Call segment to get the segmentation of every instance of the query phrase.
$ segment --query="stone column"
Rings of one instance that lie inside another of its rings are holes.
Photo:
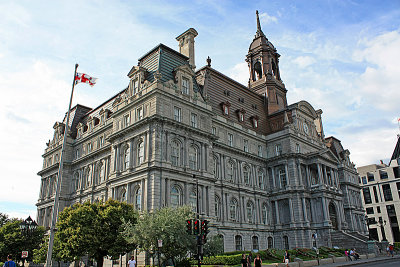
[[[276,219],[276,224],[280,224],[280,218],[279,214],[278,201],[276,200],[274,201],[275,205]]]
[[[323,217],[324,221],[328,221],[328,218],[327,213],[328,215],[325,199],[325,197],[321,197],[322,205],[323,213]]]
[[[318,174],[318,184],[322,184],[322,179],[323,177],[322,178],[323,173],[322,175],[321,164],[319,163],[317,164]]]
[[[206,214],[206,192],[205,188],[206,189],[204,185],[201,186],[202,200],[202,205],[201,209],[202,207],[201,212],[202,214]]]
[[[166,189],[165,193],[166,191],[166,197],[165,206],[168,206],[169,208],[170,204],[170,192],[171,188],[170,187],[170,181],[167,177],[165,180],[166,186],[165,191]]]
[[[146,195],[147,189],[146,191],[147,187],[148,184],[145,179],[142,179],[141,182],[141,186],[140,188],[142,196],[141,199],[141,209],[143,210],[147,210],[147,193]]]
[[[309,222],[309,220],[307,212],[307,208],[306,204],[305,199],[306,198],[302,197],[302,207],[303,211],[304,221]]]
[[[127,142],[129,142],[130,152],[130,156],[129,167],[130,169],[134,166],[136,165],[136,156],[135,158],[136,152],[135,154],[136,149],[134,149],[134,139],[132,138]],[[135,161],[135,165],[134,163]]]
[[[294,216],[293,203],[291,198],[292,197],[288,198],[289,204],[288,202],[289,206],[290,222],[292,223],[296,222],[294,220]]]
[[[128,183],[127,186],[127,193],[126,191],[127,197],[127,203],[132,203],[132,199],[131,192],[132,194],[131,190],[132,192],[131,186],[132,188],[132,183]]]

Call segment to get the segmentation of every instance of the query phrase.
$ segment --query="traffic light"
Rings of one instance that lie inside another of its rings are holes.
[[[187,220],[186,223],[187,230],[186,230],[189,235],[192,235],[192,220]]]
[[[194,224],[193,229],[194,230],[193,233],[194,235],[198,235],[200,232],[199,220],[194,220]]]
[[[210,227],[208,225],[209,221],[207,220],[202,220],[201,223],[201,233],[205,235],[207,235],[209,232],[208,228]]]

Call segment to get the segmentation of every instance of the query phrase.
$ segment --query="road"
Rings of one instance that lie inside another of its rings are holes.
[[[359,266],[377,267],[399,267],[400,265],[400,259],[395,259],[397,260],[389,261],[384,261],[372,263],[366,263]]]

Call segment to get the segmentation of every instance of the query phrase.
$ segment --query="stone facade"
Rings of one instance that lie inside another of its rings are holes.
[[[394,242],[400,242],[400,231],[398,222],[400,221],[400,140],[399,138],[397,144],[389,165],[383,164],[385,163],[367,165],[357,168],[359,175],[359,181],[363,198],[363,204],[368,217],[371,238],[378,241],[387,240],[391,245]]]
[[[279,73],[279,53],[262,32],[257,15],[257,32],[247,55],[250,73],[249,86],[244,86],[212,68],[210,59],[207,66],[194,71],[194,39],[198,34],[193,28],[178,36],[180,53],[161,44],[144,55],[128,74],[130,81],[129,86],[95,109],[79,105],[72,108],[66,149],[64,170],[60,194],[60,208],[87,201],[104,201],[110,198],[133,203],[138,210],[152,210],[167,206],[191,205],[196,209],[196,198],[199,198],[200,216],[211,220],[212,233],[223,236],[225,251],[275,248],[313,247],[312,233],[318,233],[318,246],[332,246],[331,231],[366,232],[361,220],[362,209],[356,171],[350,162],[348,150],[344,150],[338,139],[324,137],[321,110],[316,110],[305,100],[288,106],[286,98],[287,91]],[[53,125],[56,133],[45,149],[43,169],[38,173],[42,177],[37,220],[40,225],[49,226],[63,133],[66,119]],[[199,185],[199,195],[196,196],[196,180]]]

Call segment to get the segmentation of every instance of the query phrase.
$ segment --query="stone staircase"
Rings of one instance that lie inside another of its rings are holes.
[[[368,246],[367,242],[368,238],[358,233],[349,233],[342,231],[334,230],[336,231],[331,231],[331,238],[332,246],[336,246],[340,248],[351,249],[351,248],[355,248],[358,253],[367,253],[368,251]]]

